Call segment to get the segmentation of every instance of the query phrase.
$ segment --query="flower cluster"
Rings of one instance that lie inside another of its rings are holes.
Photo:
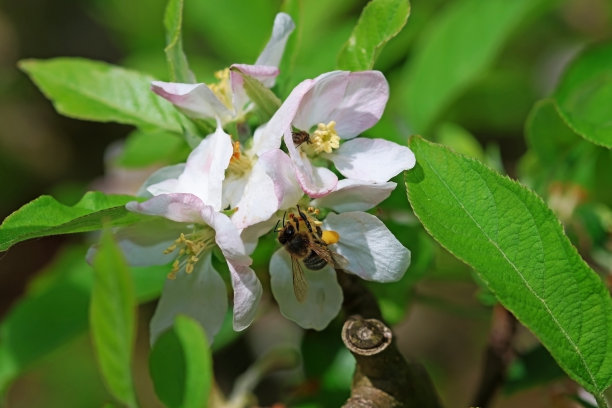
[[[220,253],[227,264],[233,289],[233,324],[235,330],[243,330],[253,321],[263,289],[252,268],[250,255],[263,235],[275,230],[279,235],[279,248],[271,258],[269,270],[272,293],[284,315],[306,328],[322,329],[338,314],[342,300],[342,291],[336,280],[336,267],[367,280],[388,282],[400,279],[410,263],[410,253],[376,217],[366,212],[387,198],[396,185],[389,179],[415,165],[414,155],[408,148],[385,140],[357,137],[380,119],[389,96],[388,83],[379,71],[352,72],[334,71],[304,81],[296,86],[268,122],[256,128],[252,138],[240,140],[226,131],[227,124],[244,121],[256,107],[248,98],[242,73],[251,76],[269,88],[273,87],[286,41],[295,26],[288,15],[281,13],[276,17],[271,39],[254,65],[237,64],[216,74],[220,82],[214,85],[153,82],[152,91],[171,102],[189,117],[214,121],[216,128],[191,153],[185,163],[161,169],[152,175],[140,191],[147,200],[127,204],[128,210],[152,216],[146,221],[117,231],[117,238],[129,262],[135,265],[172,264],[171,269],[151,325],[152,340],[169,327],[177,313],[187,314],[198,320],[211,338],[218,332],[228,306],[225,284],[214,264]],[[329,210],[324,220],[317,219],[318,208]]]

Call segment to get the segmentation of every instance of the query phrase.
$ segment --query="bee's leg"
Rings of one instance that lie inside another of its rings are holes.
[[[307,217],[299,208],[299,206],[296,206],[298,210],[298,212],[300,216],[306,225],[310,233],[313,233],[312,227]]]

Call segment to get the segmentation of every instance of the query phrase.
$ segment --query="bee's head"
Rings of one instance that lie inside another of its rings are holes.
[[[295,230],[293,226],[289,224],[279,232],[278,241],[283,245],[290,240],[294,236],[295,232]]]

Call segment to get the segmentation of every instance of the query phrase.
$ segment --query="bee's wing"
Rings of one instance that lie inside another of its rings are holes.
[[[314,242],[310,242],[309,246],[315,253],[323,259],[329,264],[336,269],[347,269],[349,262],[344,256],[329,249],[327,245]]]
[[[349,262],[347,258],[340,254],[336,252],[332,251],[330,251],[332,255],[334,267],[336,269],[341,269],[348,270]]]
[[[305,278],[303,270],[299,262],[298,258],[291,256],[292,266],[293,286],[294,292],[298,302],[303,303],[306,298],[307,293],[308,289],[308,284]]]

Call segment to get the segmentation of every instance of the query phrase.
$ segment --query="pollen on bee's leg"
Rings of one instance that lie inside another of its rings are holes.
[[[323,229],[321,238],[327,245],[334,244],[338,242],[340,237],[338,233],[336,231],[330,230],[324,230]]]

